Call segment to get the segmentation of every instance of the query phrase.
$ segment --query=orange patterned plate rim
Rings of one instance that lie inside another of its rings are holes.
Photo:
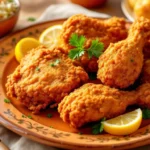
[[[10,103],[5,103],[4,100],[6,97],[6,95],[3,82],[4,74],[10,62],[14,56],[14,48],[17,41],[24,37],[30,36],[33,37],[38,38],[41,32],[46,28],[50,26],[58,24],[62,24],[65,20],[58,20],[50,21],[39,24],[34,25],[24,29],[16,32],[0,40],[0,96],[0,123],[9,129],[20,135],[24,136],[39,142],[48,145],[58,147],[70,149],[91,149],[91,148],[96,150],[101,148],[105,150],[110,149],[127,149],[145,145],[150,143],[150,124],[144,127],[139,129],[138,131],[133,134],[126,136],[113,136],[108,134],[98,135],[88,135],[72,133],[63,131],[56,129],[54,129],[39,123],[31,119],[27,118],[22,118],[22,113]]]

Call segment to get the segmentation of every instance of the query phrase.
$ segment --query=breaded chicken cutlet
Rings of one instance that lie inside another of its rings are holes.
[[[107,119],[115,117],[122,114],[126,111],[127,106],[131,105],[136,104],[142,107],[150,108],[150,85],[149,83],[143,84],[136,89],[137,90],[129,91],[122,91],[118,89],[112,88],[108,86],[100,84],[88,83],[82,86],[74,91],[64,98],[58,106],[58,112],[60,113],[60,117],[64,120],[63,121],[68,123],[75,128],[78,128],[90,122],[97,121],[105,117]]]
[[[133,92],[122,91],[111,87],[100,84],[87,83],[82,86],[74,91],[64,98],[58,106],[58,112],[60,113],[60,117],[64,120],[63,121],[68,123],[75,128],[78,128],[89,122],[97,121],[105,117],[108,119],[108,118],[112,118],[121,114],[125,112],[127,106],[130,105],[134,104],[137,98],[137,95]]]
[[[96,19],[79,14],[80,15],[75,15],[71,17],[65,22],[64,22],[62,30],[60,34],[59,41],[59,43],[64,50],[65,48],[66,52],[68,52],[74,47],[69,44],[69,41],[72,34],[75,33],[79,35],[79,36],[82,35],[87,39],[84,46],[85,48],[89,48],[91,44],[92,40],[99,39],[97,40],[104,43],[104,50],[108,47],[110,43],[114,43],[121,40],[125,39],[127,36],[127,28],[126,26],[127,22],[122,18],[113,17],[109,19],[104,20],[100,19]],[[87,71],[92,72],[96,72],[98,68],[97,62],[97,58],[96,57],[92,57],[90,60],[87,54],[86,52],[80,59],[79,62]]]
[[[33,111],[33,113],[37,113],[42,109],[46,108],[49,104],[54,103],[58,103],[67,95],[73,90],[78,87],[84,83],[88,81],[88,76],[86,72],[80,67],[78,66],[74,66],[72,60],[67,57],[63,52],[61,48],[47,49],[46,47],[42,46],[37,48],[30,51],[22,60],[20,64],[11,75],[8,76],[8,79],[6,84],[7,94],[10,97],[15,97],[23,103],[28,109]]]

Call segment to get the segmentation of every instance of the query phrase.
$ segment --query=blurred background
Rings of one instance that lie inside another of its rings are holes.
[[[20,0],[21,6],[21,11],[20,15],[19,20],[20,23],[25,21],[30,17],[38,18],[43,12],[47,7],[53,4],[60,4],[73,3],[69,0],[31,0]],[[98,12],[100,12],[112,15],[112,16],[116,16],[123,17],[124,15],[121,9],[121,0],[91,0],[73,0],[73,1],[81,4],[81,2],[82,1],[82,4],[85,4],[85,6],[88,6],[88,9]],[[99,3],[102,1],[102,4],[98,5],[97,6],[96,1]],[[93,5],[89,5],[88,4],[89,2],[87,1],[91,1]],[[94,1],[95,1],[96,6],[94,6]],[[103,3],[104,2],[106,3]]]
[[[15,27],[15,30],[19,29],[33,23],[34,22],[43,14],[47,7],[58,4],[71,4],[75,3],[80,5],[86,8],[95,12],[98,12],[107,14],[111,16],[125,17],[126,18],[131,21],[134,21],[134,19],[140,16],[144,16],[148,18],[150,18],[150,0],[31,0],[0,0],[0,2],[4,1],[8,1],[10,2],[15,1],[19,1],[21,5],[19,17],[17,24]],[[5,24],[3,24],[3,26],[1,21],[0,28],[6,28],[4,27],[9,25],[8,24],[13,24],[9,22],[7,25]],[[0,16],[2,12],[1,9],[1,3],[0,5]],[[64,10],[67,11],[63,13],[67,13],[68,10]],[[76,10],[71,10],[74,11],[79,12]],[[3,32],[1,29],[0,32]]]

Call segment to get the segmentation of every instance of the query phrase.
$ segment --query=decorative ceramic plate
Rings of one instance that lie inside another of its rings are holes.
[[[53,25],[58,24],[62,24],[65,20],[60,20],[56,21],[53,21],[35,25],[15,33],[5,38],[0,41],[0,123],[4,125],[7,128],[21,135],[47,145],[69,149],[83,149],[81,150],[88,149],[97,150],[101,148],[104,150],[111,149],[127,149],[140,146],[145,145],[150,143],[150,127],[149,122],[144,122],[138,131],[133,134],[126,136],[115,136],[104,133],[100,135],[92,135],[89,127],[85,127],[79,130],[71,128],[68,124],[64,123],[59,117],[59,115],[56,109],[51,109],[45,110],[39,115],[34,115],[22,105],[19,101],[15,99],[11,99],[11,103],[4,102],[4,99],[7,98],[6,93],[5,85],[8,75],[13,72],[18,64],[14,56],[14,48],[16,44],[21,38],[29,36],[36,38],[38,38],[41,32],[46,28]],[[48,119],[47,114],[52,113],[53,117]],[[32,116],[32,119],[28,118],[29,115]]]
[[[129,20],[133,22],[135,18],[134,15],[133,11],[130,7],[128,3],[128,0],[122,0],[121,5],[122,10],[124,14]]]

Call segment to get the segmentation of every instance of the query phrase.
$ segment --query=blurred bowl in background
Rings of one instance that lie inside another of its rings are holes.
[[[78,4],[84,7],[89,8],[101,6],[108,0],[72,0],[70,1],[76,4]]]
[[[12,0],[17,4],[17,8],[15,12],[11,15],[6,18],[2,19],[0,17],[0,38],[4,36],[10,32],[11,30],[12,32],[12,30],[15,26],[17,22],[20,10],[20,4],[19,0]]]

